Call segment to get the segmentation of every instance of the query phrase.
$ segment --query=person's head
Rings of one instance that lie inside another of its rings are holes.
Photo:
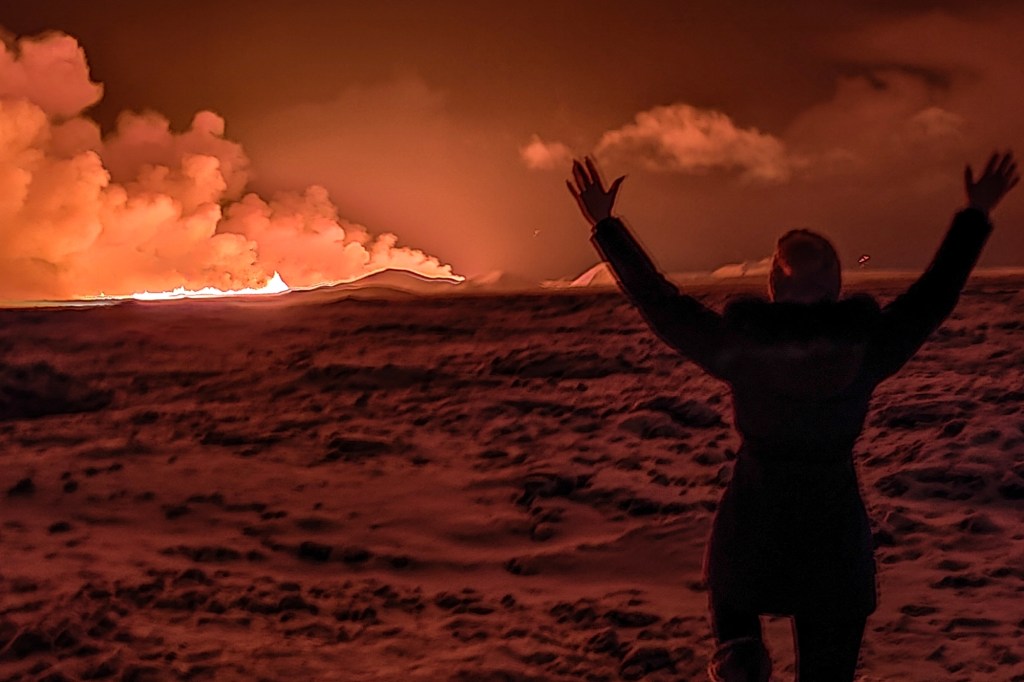
[[[779,238],[772,260],[769,282],[769,298],[777,302],[812,303],[822,301],[834,301],[838,299],[841,285],[841,271],[839,259],[834,248],[828,239],[814,232],[797,228],[786,233]]]

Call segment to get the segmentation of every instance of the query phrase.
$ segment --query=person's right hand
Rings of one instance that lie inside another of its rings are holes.
[[[1020,177],[1017,172],[1017,165],[1010,150],[1003,154],[993,153],[986,165],[981,177],[975,182],[970,164],[965,167],[964,178],[969,207],[977,209],[988,214],[1019,181]]]
[[[571,180],[566,181],[569,190],[579,206],[584,216],[593,226],[602,220],[610,217],[617,193],[625,176],[621,176],[614,181],[606,191],[593,160],[589,157],[584,158],[586,166],[578,160],[574,160],[572,169],[575,186]]]

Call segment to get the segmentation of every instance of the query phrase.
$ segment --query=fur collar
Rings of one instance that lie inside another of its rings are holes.
[[[724,371],[741,394],[773,395],[802,400],[820,400],[839,395],[856,382],[861,372],[868,340],[880,319],[880,308],[872,296],[858,295],[836,301],[811,304],[774,303],[762,298],[747,297],[734,299],[727,305],[724,314],[725,324],[732,338],[722,356]]]
[[[739,336],[758,343],[774,344],[795,342],[799,344],[815,340],[858,342],[866,340],[877,323],[881,309],[874,298],[865,294],[859,294],[833,302],[824,302],[811,304],[775,303],[759,297],[747,296],[734,298],[725,307],[724,318],[727,328]]]

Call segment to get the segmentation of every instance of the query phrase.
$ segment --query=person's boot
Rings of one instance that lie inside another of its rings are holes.
[[[772,668],[770,656],[761,639],[753,637],[745,637],[727,641],[721,644],[715,652],[708,667],[708,672],[711,682],[770,682]]]

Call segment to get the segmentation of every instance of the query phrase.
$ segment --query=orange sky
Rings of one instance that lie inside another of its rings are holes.
[[[251,161],[250,186],[264,194],[322,184],[342,216],[429,252],[468,276],[498,269],[537,279],[574,275],[596,261],[584,225],[564,187],[564,154],[597,152],[608,174],[627,173],[619,207],[668,270],[702,270],[767,255],[780,231],[800,225],[830,234],[848,264],[867,251],[879,267],[921,267],[931,255],[952,212],[961,202],[960,175],[964,161],[981,162],[995,144],[1022,147],[1024,90],[1024,7],[1012,2],[959,3],[903,2],[897,12],[884,3],[847,0],[772,3],[708,2],[521,2],[505,7],[471,2],[297,3],[250,1],[89,3],[39,0],[0,9],[0,24],[17,37],[56,29],[75,36],[87,54],[92,80],[103,83],[105,97],[87,113],[110,132],[120,111],[155,109],[182,131],[199,110],[214,110],[226,120],[226,138],[241,143]],[[1024,264],[1024,201],[1013,194],[996,215],[999,229],[982,263],[993,265]]]

